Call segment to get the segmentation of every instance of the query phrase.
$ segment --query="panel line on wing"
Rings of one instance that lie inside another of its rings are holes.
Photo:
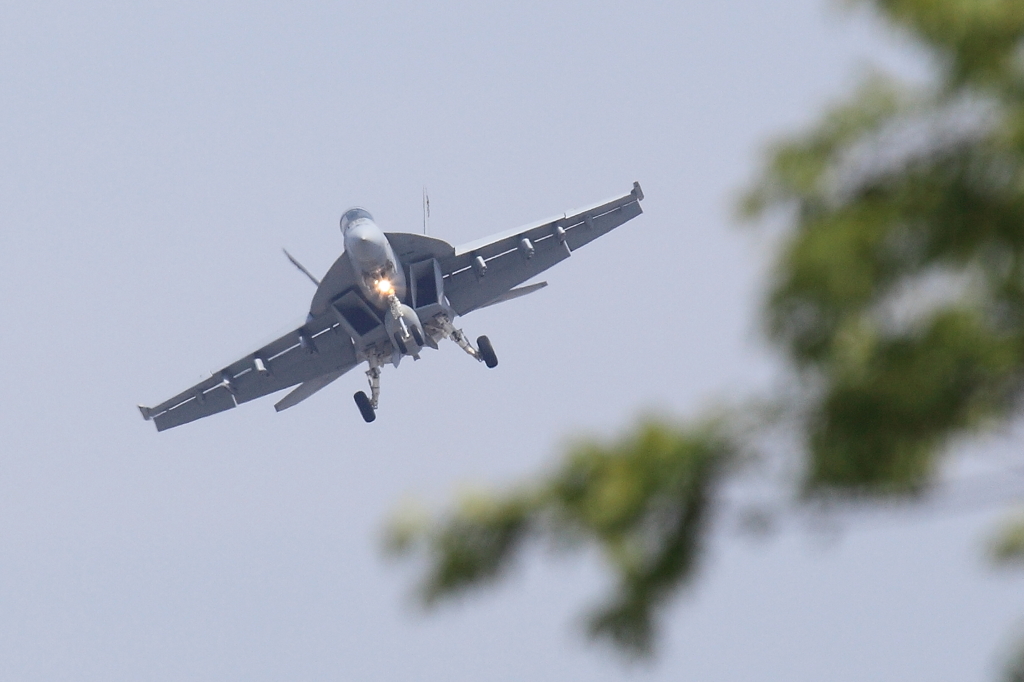
[[[481,254],[487,247],[503,241],[524,236],[533,231],[549,226],[553,226],[565,221],[561,226],[566,233],[582,226],[589,228],[594,221],[619,211],[639,201],[631,194],[613,201],[627,200],[610,206],[608,202],[572,215],[566,214],[558,218],[553,218],[528,227],[504,234],[491,242],[468,249],[460,246],[459,259],[479,255],[483,257],[485,263],[505,255],[509,252],[517,249],[517,246],[511,245],[506,249],[494,254],[488,255]],[[556,237],[557,235],[548,233],[531,240],[535,243],[540,243]],[[457,274],[473,267],[470,261],[465,265],[451,271],[449,275]]]
[[[276,359],[288,353],[296,348],[300,347],[301,343],[295,343],[294,345],[290,346],[284,350],[268,358],[268,362],[271,362]]]

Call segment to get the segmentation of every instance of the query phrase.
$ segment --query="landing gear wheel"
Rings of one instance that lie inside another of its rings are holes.
[[[488,368],[493,368],[497,366],[498,360],[491,344],[487,336],[482,336],[477,339],[477,345],[480,355]]]
[[[354,399],[365,422],[369,423],[374,421],[376,417],[375,411],[371,404],[370,400],[364,392],[361,391],[354,394]]]
[[[411,329],[411,334],[414,340],[418,346],[422,348],[424,345],[424,339],[418,327],[413,326]]]
[[[397,348],[402,355],[408,355],[408,349],[406,345],[402,340],[397,332],[394,337],[395,344]]]

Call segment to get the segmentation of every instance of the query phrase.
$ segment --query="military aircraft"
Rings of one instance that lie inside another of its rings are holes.
[[[353,397],[365,422],[373,422],[378,408],[381,368],[389,363],[397,367],[405,355],[418,359],[425,348],[437,349],[440,340],[449,339],[490,368],[497,366],[497,357],[487,336],[479,336],[475,347],[452,321],[458,316],[537,291],[547,282],[518,286],[569,256],[572,252],[642,213],[640,202],[645,198],[638,182],[630,193],[583,209],[457,247],[439,239],[414,233],[384,233],[363,208],[352,208],[340,218],[345,250],[320,281],[288,256],[317,286],[305,324],[221,370],[207,379],[155,407],[138,406],[143,416],[161,431],[236,407],[241,403],[298,385],[274,406],[278,412],[298,404],[365,361],[371,394],[360,391]]]

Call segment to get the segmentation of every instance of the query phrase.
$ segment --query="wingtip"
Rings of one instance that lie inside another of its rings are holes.
[[[639,181],[634,181],[632,193],[638,201],[644,201],[644,194],[640,185]]]
[[[140,404],[137,406],[142,416],[146,421],[150,421],[152,418],[151,408],[150,408]]]

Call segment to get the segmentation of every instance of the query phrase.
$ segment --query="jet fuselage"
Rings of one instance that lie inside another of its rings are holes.
[[[387,308],[389,304],[389,298],[393,293],[400,300],[405,296],[406,282],[403,269],[383,231],[378,227],[369,213],[362,208],[354,208],[347,211],[341,218],[341,227],[344,239],[345,251],[359,277],[359,286],[368,299],[382,309]]]
[[[421,320],[411,307],[401,302],[406,292],[406,281],[403,268],[386,236],[375,223],[368,212],[360,208],[352,208],[342,216],[341,223],[346,253],[358,277],[359,286],[370,302],[385,311],[384,326],[394,349],[390,361],[397,367],[403,355],[411,355],[417,360],[426,340]]]

